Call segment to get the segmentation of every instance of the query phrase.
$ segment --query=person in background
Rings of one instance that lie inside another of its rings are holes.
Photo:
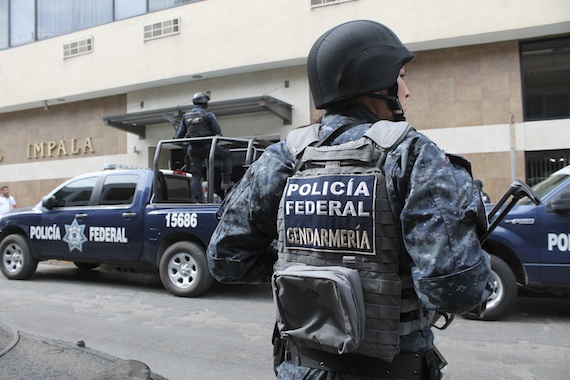
[[[15,199],[9,193],[9,187],[7,186],[2,186],[1,190],[0,199],[0,215],[2,215],[16,209],[17,207]]]
[[[481,192],[481,196],[483,200],[484,203],[491,203],[491,200],[489,196],[483,189],[484,184],[483,183],[480,179],[478,179],[475,181],[479,188]]]
[[[202,185],[204,200],[207,201],[208,201],[208,182],[203,180]],[[222,203],[222,199],[221,198],[218,194],[214,192],[213,195],[213,203]]]

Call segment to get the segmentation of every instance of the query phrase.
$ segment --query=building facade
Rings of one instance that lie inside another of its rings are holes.
[[[304,65],[311,45],[324,31],[340,23],[356,19],[372,19],[388,25],[417,56],[409,65],[406,80],[412,94],[408,102],[408,120],[448,152],[463,155],[472,161],[474,176],[484,181],[486,190],[495,201],[515,177],[532,183],[569,163],[570,155],[570,3],[566,0],[482,0],[478,2],[443,0],[417,0],[402,2],[379,0],[213,0],[191,1],[169,0],[115,1],[0,0],[0,130],[3,136],[0,148],[0,184],[8,184],[20,207],[34,205],[57,184],[80,173],[98,170],[110,163],[150,167],[158,140],[174,137],[174,120],[190,107],[194,92],[209,91],[212,107],[227,137],[264,136],[281,139],[293,128],[316,121],[321,114],[313,108]]]

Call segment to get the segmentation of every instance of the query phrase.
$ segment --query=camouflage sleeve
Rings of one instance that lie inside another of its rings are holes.
[[[487,289],[490,283],[490,258],[481,248],[478,235],[486,226],[486,218],[480,193],[470,174],[465,169],[454,165],[448,158],[435,144],[425,137],[421,137],[409,148],[406,167],[395,175],[396,183],[394,187],[403,192],[402,201],[401,221],[404,244],[414,263],[412,274],[416,291],[424,304],[430,309],[452,312],[461,314],[470,311],[487,299],[490,294]]]
[[[249,169],[241,180],[232,190],[221,207],[221,218],[211,238],[207,251],[209,267],[212,274],[218,281],[225,283],[257,283],[268,282],[273,270],[273,265],[276,259],[276,251],[272,243],[277,238],[276,225],[277,211],[284,186],[293,169],[293,160],[285,143],[281,142],[270,146]]]

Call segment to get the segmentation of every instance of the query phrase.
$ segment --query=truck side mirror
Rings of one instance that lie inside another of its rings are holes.
[[[49,210],[53,209],[56,205],[56,200],[55,196],[51,195],[53,196],[45,196],[42,200],[42,206],[48,209]]]
[[[566,190],[549,201],[546,206],[546,211],[549,212],[561,213],[570,212],[570,190]]]

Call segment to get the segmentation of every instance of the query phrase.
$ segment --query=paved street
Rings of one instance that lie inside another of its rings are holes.
[[[274,316],[269,286],[217,286],[201,298],[191,299],[170,296],[162,287],[157,275],[95,271],[91,273],[79,272],[72,264],[40,263],[37,273],[28,281],[9,281],[0,275],[0,320],[20,330],[72,342],[83,340],[88,347],[125,359],[140,359],[155,372],[172,380],[193,379],[243,379],[252,380],[273,378],[270,339]],[[515,309],[506,320],[498,322],[480,322],[457,318],[449,329],[436,333],[436,343],[450,364],[445,368],[446,379],[568,379],[568,360],[570,353],[570,297],[525,297],[518,298]]]

